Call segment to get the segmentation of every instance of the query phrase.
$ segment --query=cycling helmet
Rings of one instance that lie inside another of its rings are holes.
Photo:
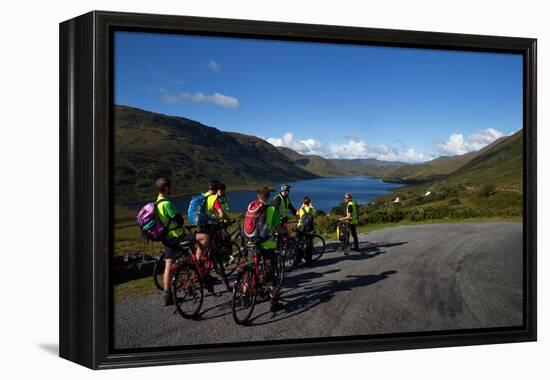
[[[280,191],[290,191],[291,187],[290,185],[283,184],[280,189]]]
[[[212,190],[217,191],[220,187],[220,182],[218,180],[212,179],[209,185],[209,190]]]

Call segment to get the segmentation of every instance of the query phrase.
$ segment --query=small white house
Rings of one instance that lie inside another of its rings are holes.
[[[430,195],[431,195],[431,191],[427,191],[424,196],[427,197]]]
[[[399,197],[396,197],[394,201],[392,202],[395,203],[400,203],[401,201]]]

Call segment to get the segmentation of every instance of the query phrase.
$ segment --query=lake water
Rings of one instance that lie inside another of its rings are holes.
[[[317,209],[329,212],[343,201],[343,197],[346,192],[352,193],[354,199],[360,204],[364,204],[368,203],[377,196],[386,194],[403,185],[392,183],[386,183],[381,180],[366,176],[347,176],[345,177],[334,177],[313,179],[287,183],[292,187],[290,193],[290,198],[294,207],[299,207],[302,203],[303,197],[307,195],[311,198],[313,206]],[[226,191],[232,213],[233,212],[243,212],[249,203],[256,198],[255,191],[241,190],[243,191]],[[171,198],[179,212],[185,215],[187,211],[191,195],[177,197]],[[278,191],[281,185],[279,184],[272,186]]]

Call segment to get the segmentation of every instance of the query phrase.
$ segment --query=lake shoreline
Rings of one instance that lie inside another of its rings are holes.
[[[388,183],[381,179],[370,176],[334,176],[332,177],[322,177],[311,179],[290,182],[286,183],[291,186],[290,197],[294,207],[299,207],[304,196],[308,196],[312,199],[312,203],[316,209],[329,213],[334,207],[338,207],[343,200],[344,194],[348,192],[352,193],[356,201],[361,204],[369,203],[378,196],[388,194],[405,185],[400,183]],[[226,193],[232,212],[244,211],[249,202],[256,198],[255,189],[260,185],[255,185],[231,187]],[[187,210],[190,199],[200,193],[173,194],[169,197],[175,204],[177,209],[183,212]],[[139,202],[124,203],[124,207],[134,210],[138,210],[146,203],[155,199],[150,199]],[[280,183],[273,184],[269,186],[275,189],[273,196],[279,191]]]

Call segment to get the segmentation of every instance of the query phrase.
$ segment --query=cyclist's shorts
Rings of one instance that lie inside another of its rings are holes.
[[[184,253],[184,251],[180,248],[176,246],[165,246],[164,254],[166,259],[177,259],[181,257]]]

